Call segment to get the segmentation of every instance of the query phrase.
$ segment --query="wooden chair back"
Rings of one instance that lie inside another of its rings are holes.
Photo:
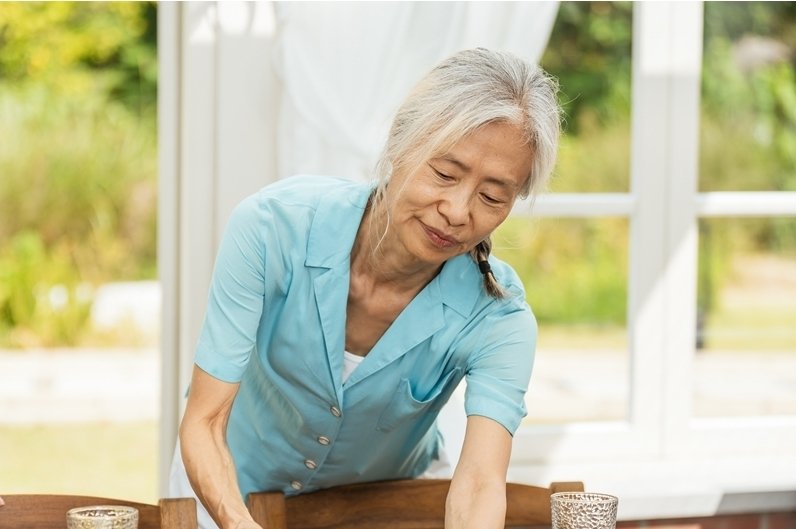
[[[66,529],[66,512],[72,508],[95,505],[120,505],[136,507],[139,512],[139,520],[138,529],[198,529],[196,503],[193,498],[161,499],[158,504],[147,504],[107,498],[87,496],[36,494],[14,494],[1,496],[6,504],[0,508],[0,526],[4,529]]]
[[[445,503],[451,480],[434,480],[418,479],[389,481],[340,486],[299,495],[286,497],[280,492],[262,492],[250,494],[248,500],[249,509],[254,519],[265,529],[444,529]],[[583,484],[579,482],[555,482],[548,488],[512,483],[507,483],[507,503],[506,528],[551,526],[550,495],[555,492],[572,491],[583,491]]]

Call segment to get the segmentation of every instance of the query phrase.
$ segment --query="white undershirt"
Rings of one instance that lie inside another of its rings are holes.
[[[345,383],[348,378],[364,359],[363,356],[356,355],[347,351],[344,351],[344,361],[342,377],[342,382]]]

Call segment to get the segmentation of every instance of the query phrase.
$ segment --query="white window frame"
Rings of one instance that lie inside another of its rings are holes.
[[[796,216],[796,192],[697,192],[703,12],[702,2],[636,2],[633,7],[631,178],[630,193],[557,194],[540,198],[531,212],[527,204],[519,204],[514,213],[553,217],[597,218],[607,216],[626,216],[630,223],[628,326],[630,358],[628,420],[523,427],[516,435],[510,478],[535,483],[564,479],[584,479],[588,488],[612,491],[623,497],[619,518],[638,519],[671,516],[701,516],[715,514],[733,493],[775,492],[749,496],[745,506],[735,500],[732,509],[796,508],[793,493],[796,489],[796,416],[694,419],[692,405],[693,358],[695,354],[698,218],[714,216]]]
[[[531,212],[528,204],[518,204],[514,214],[553,217],[627,217],[630,225],[628,329],[630,398],[627,421],[521,427],[516,436],[509,479],[534,483],[572,479],[584,480],[588,489],[619,493],[621,519],[711,515],[722,509],[728,494],[775,491],[753,497],[757,508],[796,508],[796,472],[796,417],[693,419],[691,389],[696,322],[697,219],[712,216],[796,216],[796,193],[697,193],[698,128],[702,30],[702,2],[638,2],[633,5],[632,146],[630,193],[560,194],[540,197]],[[160,485],[165,495],[169,468],[218,239],[232,205],[275,175],[272,120],[253,121],[248,102],[278,90],[278,82],[249,70],[263,55],[269,21],[260,4],[237,2],[179,3],[161,2],[158,7],[160,192],[159,197],[159,267],[163,293],[161,442]],[[235,24],[240,10],[254,10],[255,26],[242,28],[243,33],[217,31],[218,24]],[[735,502],[735,509],[750,508]]]

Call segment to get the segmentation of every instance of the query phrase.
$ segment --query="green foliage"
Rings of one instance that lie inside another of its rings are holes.
[[[17,91],[0,89],[0,136],[9,139],[0,144],[0,197],[0,244],[8,258],[2,270],[15,271],[13,277],[4,278],[3,283],[13,287],[12,293],[0,298],[0,328],[16,327],[17,335],[25,328],[30,335],[37,334],[43,344],[73,343],[80,338],[86,319],[85,303],[71,295],[79,283],[97,284],[110,280],[152,278],[156,267],[156,146],[154,114],[142,121],[120,105],[104,100],[100,91],[80,96],[57,96],[44,87],[38,90]],[[52,289],[57,284],[69,290],[69,310],[63,310],[45,326],[40,320],[49,318],[36,293]],[[19,345],[20,340],[2,337],[0,329],[0,340]]]
[[[792,2],[707,2],[705,6],[704,56],[702,82],[702,117],[700,173],[700,189],[712,191],[775,190],[796,190],[796,75],[794,71],[796,56],[796,5]]]
[[[155,6],[151,3],[103,3],[81,2],[25,3],[0,3],[0,139],[0,265],[0,345],[52,345],[77,343],[84,336],[93,285],[113,280],[153,278],[156,270],[156,93]]]
[[[80,330],[85,326],[90,310],[90,290],[88,286],[77,283],[70,257],[60,248],[50,252],[44,245],[38,233],[26,231],[17,234],[0,251],[0,335],[5,335],[8,342],[14,345],[62,344],[73,345],[80,336]]]
[[[156,8],[153,2],[0,2],[0,297],[0,344],[73,343],[83,339],[92,286],[106,281],[154,277],[156,265]],[[796,190],[796,2],[706,2],[699,171],[701,190]],[[632,2],[562,2],[542,66],[559,79],[567,126],[551,188],[553,192],[625,192],[629,190]],[[626,316],[627,224],[618,218],[596,221],[511,219],[496,236],[496,254],[512,263],[524,279],[531,302],[542,324],[597,323],[621,326]],[[728,257],[738,248],[796,254],[796,225],[783,219],[749,220],[725,231],[702,223],[699,306],[712,311],[720,284],[729,277]],[[776,50],[764,60],[741,60],[748,49]]]
[[[107,278],[109,272],[118,279],[150,277],[155,267],[156,144],[154,114],[142,121],[119,105],[102,99],[102,93],[98,91],[77,96],[59,96],[46,89],[20,92],[0,89],[0,135],[9,139],[0,145],[0,200],[5,205],[0,214],[0,243],[22,231],[33,230],[40,234],[44,247],[51,249],[62,248],[72,256],[85,280],[96,281]]]
[[[796,5],[792,2],[707,2],[705,6],[705,18],[699,172],[701,191],[796,191],[796,63]],[[734,254],[767,252],[796,255],[796,224],[785,219],[747,219],[739,223],[723,219],[719,223],[706,221],[700,224],[700,248],[698,304],[701,313],[708,314],[718,309],[717,300],[720,285],[730,280],[729,262]]]
[[[567,128],[570,133],[580,134],[584,121],[595,123],[608,123],[625,120],[629,114],[630,102],[632,2],[574,2],[561,2],[553,31],[541,62],[542,67],[559,79],[561,93],[560,98],[567,118]]]
[[[28,83],[52,87],[62,94],[81,94],[101,79],[109,94],[134,108],[151,107],[155,105],[157,80],[156,41],[156,5],[151,2],[1,2],[0,7],[0,83]]]
[[[629,192],[630,172],[630,129],[628,120],[618,119],[609,124],[599,125],[583,119],[579,135],[567,134],[561,137],[558,160],[549,187],[551,192]]]
[[[536,219],[510,218],[496,232],[494,238],[494,254],[507,262],[516,270],[525,285],[529,302],[541,324],[554,323],[614,325],[622,325],[626,320],[627,246],[627,221],[623,219]]]
[[[792,48],[796,45],[796,27],[792,24],[796,16],[796,6],[791,2],[767,2],[763,1],[747,2],[721,1],[723,2],[706,2],[704,6],[704,29],[705,39],[726,39],[730,41],[736,41],[749,34],[763,35],[767,34],[774,35]]]

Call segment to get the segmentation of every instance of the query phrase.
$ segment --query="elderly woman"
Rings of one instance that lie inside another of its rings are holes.
[[[378,184],[370,185],[328,177],[295,176],[269,186],[242,202],[231,216],[217,258],[173,471],[173,493],[193,492],[217,525],[223,528],[256,528],[243,501],[252,491],[281,490],[290,495],[342,484],[421,476],[441,455],[442,441],[435,424],[437,414],[463,377],[466,381],[466,433],[447,501],[446,528],[503,528],[505,509],[505,484],[513,434],[525,413],[523,399],[531,376],[536,334],[535,321],[515,271],[491,255],[490,234],[507,218],[517,197],[525,197],[542,187],[554,164],[560,126],[555,84],[543,71],[507,53],[478,49],[461,52],[435,67],[410,94],[397,113],[378,167]]]

